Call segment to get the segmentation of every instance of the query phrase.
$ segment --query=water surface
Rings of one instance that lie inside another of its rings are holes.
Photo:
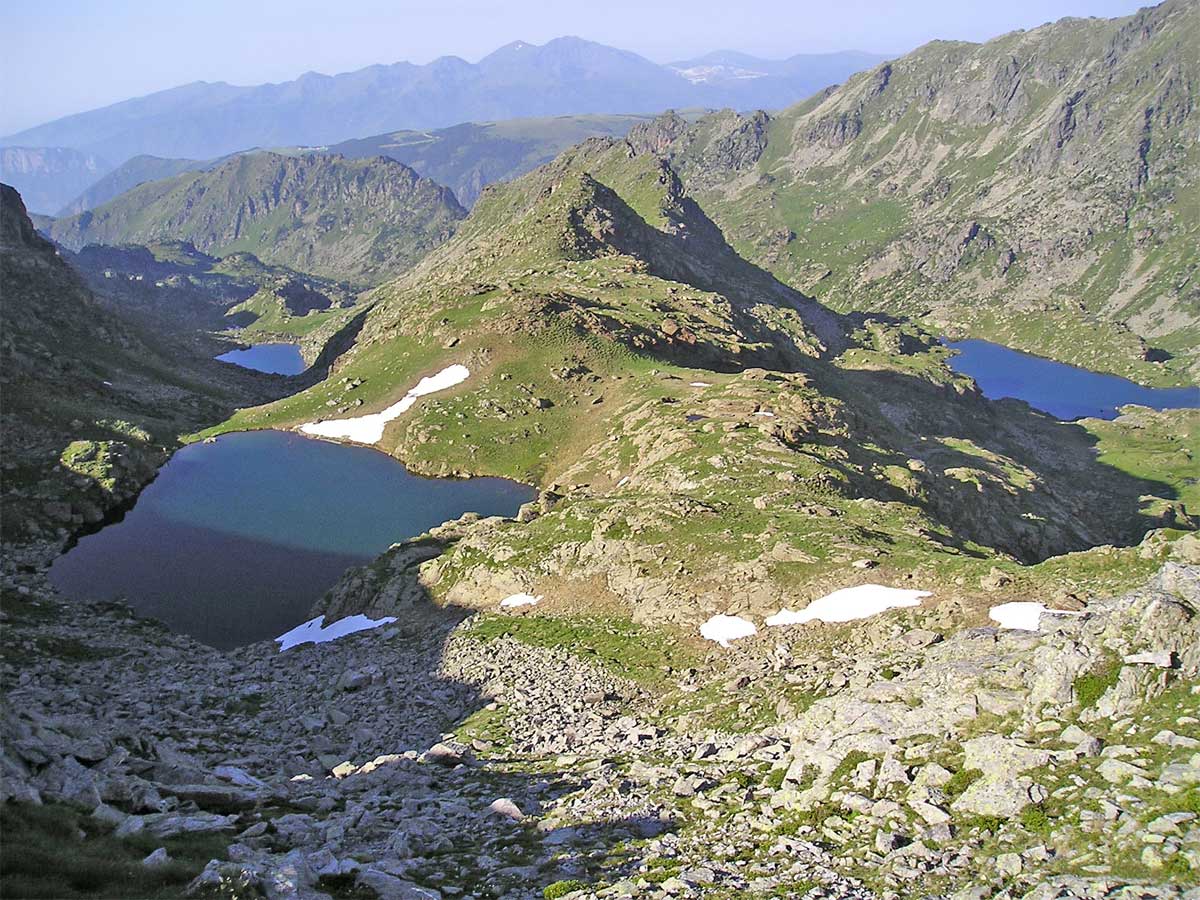
[[[512,515],[537,492],[527,486],[500,478],[434,479],[413,476],[392,458],[368,448],[339,445],[282,432],[264,431],[224,435],[214,443],[190,445],[176,452],[124,519],[84,538],[51,566],[50,579],[66,596],[88,599],[126,598],[136,610],[221,649],[275,637],[309,618],[309,608],[348,567],[367,563],[394,543],[469,511],[487,515]]]
[[[227,362],[258,371],[275,374],[293,375],[302,373],[308,367],[301,354],[299,345],[287,343],[266,343],[252,346],[248,348],[229,351],[216,357],[217,360]]]
[[[1013,350],[1004,346],[980,340],[967,340],[946,344],[959,352],[948,361],[954,371],[971,376],[978,384],[985,396],[995,399],[1004,397],[1017,398],[1062,420],[1070,420],[1083,417],[1116,418],[1119,406],[1134,404],[1160,409],[1200,406],[1200,387],[1176,388],[1149,388],[1117,376],[1098,373]]]

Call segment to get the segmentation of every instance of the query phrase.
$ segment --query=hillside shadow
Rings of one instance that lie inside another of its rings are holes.
[[[831,462],[864,496],[913,504],[952,527],[957,536],[1007,552],[1026,563],[1103,544],[1133,545],[1153,528],[1186,525],[1175,488],[1165,482],[1139,478],[1097,459],[1098,439],[1078,423],[1060,421],[1017,400],[990,400],[975,392],[960,393],[951,387],[892,370],[841,370],[834,374],[813,371],[812,377],[823,394],[842,400],[861,414],[873,415],[872,429],[886,439],[868,447],[857,441],[844,444],[852,466]],[[879,472],[895,466],[912,473],[907,491],[884,477],[864,480],[853,468]],[[1162,512],[1147,511],[1148,497],[1162,501]],[[967,469],[984,473],[977,479]]]

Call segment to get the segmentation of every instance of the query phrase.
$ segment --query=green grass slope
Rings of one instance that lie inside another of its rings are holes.
[[[1167,421],[1158,441],[1129,442],[1123,423],[1062,424],[1015,402],[992,403],[945,366],[945,351],[916,326],[836,315],[737,256],[663,160],[624,141],[593,140],[520,180],[488,189],[455,236],[403,277],[368,294],[370,311],[353,347],[328,380],[285,400],[239,413],[207,434],[375,412],[398,400],[420,378],[455,362],[467,365],[472,376],[455,389],[427,397],[387,427],[380,447],[422,473],[506,475],[544,486],[543,514],[525,522],[484,522],[443,533],[447,552],[418,572],[427,590],[455,603],[488,604],[518,585],[559,597],[566,610],[591,602],[642,621],[680,624],[725,611],[771,612],[795,598],[858,580],[917,585],[980,584],[999,566],[1009,582],[1039,578],[1039,561],[1102,544],[1134,545],[1150,527],[1190,524],[1169,459],[1192,451],[1196,432]],[[1087,555],[1063,565],[1096,584],[1112,577],[1110,565]],[[393,592],[364,593],[366,604]]]

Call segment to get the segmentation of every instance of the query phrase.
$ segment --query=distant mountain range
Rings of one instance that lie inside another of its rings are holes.
[[[489,184],[517,177],[551,160],[564,150],[590,137],[623,137],[633,125],[653,120],[650,115],[581,115],[457,124],[448,128],[425,131],[395,131],[322,147],[276,148],[272,152],[290,156],[317,153],[360,159],[383,156],[403,163],[425,177],[451,188],[463,206],[472,206],[482,189]],[[141,184],[189,172],[210,171],[238,153],[212,160],[169,159],[147,155],[136,156],[105,175],[58,210],[58,217],[69,217],[104,204]],[[682,113],[686,120],[698,119],[702,111]]]
[[[252,86],[197,82],[59,119],[0,139],[9,146],[71,148],[107,160],[122,161],[138,155],[207,159],[254,147],[333,144],[352,137],[405,129],[441,128],[464,122],[595,113],[656,113],[671,107],[775,108],[788,105],[883,59],[859,52],[796,56],[784,61],[766,61],[728,51],[662,66],[630,52],[573,37],[562,37],[539,46],[517,40],[473,64],[456,57],[442,57],[424,66],[403,62],[331,76],[310,72],[290,82]]]

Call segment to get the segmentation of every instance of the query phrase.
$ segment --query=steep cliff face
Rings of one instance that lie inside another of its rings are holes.
[[[190,173],[141,185],[98,208],[53,223],[50,235],[65,246],[78,250],[88,243],[143,244],[172,239],[191,241],[199,250],[219,255],[248,250],[268,262],[315,274],[362,283],[376,282],[402,271],[450,235],[465,212],[448,189],[422,178],[403,164],[384,158],[351,161],[328,155],[288,157],[266,152],[239,155],[211,171]]]
[[[1200,375],[1200,301],[1194,249],[1200,236],[1200,152],[1196,140],[1200,86],[1200,6],[1173,0],[1121,20],[1066,20],[981,44],[934,42],[773,117],[719,114],[688,127],[675,117],[634,130],[630,140],[663,148],[689,186],[741,250],[789,282],[837,307],[920,315],[936,323],[1071,361],[1156,381]]]

